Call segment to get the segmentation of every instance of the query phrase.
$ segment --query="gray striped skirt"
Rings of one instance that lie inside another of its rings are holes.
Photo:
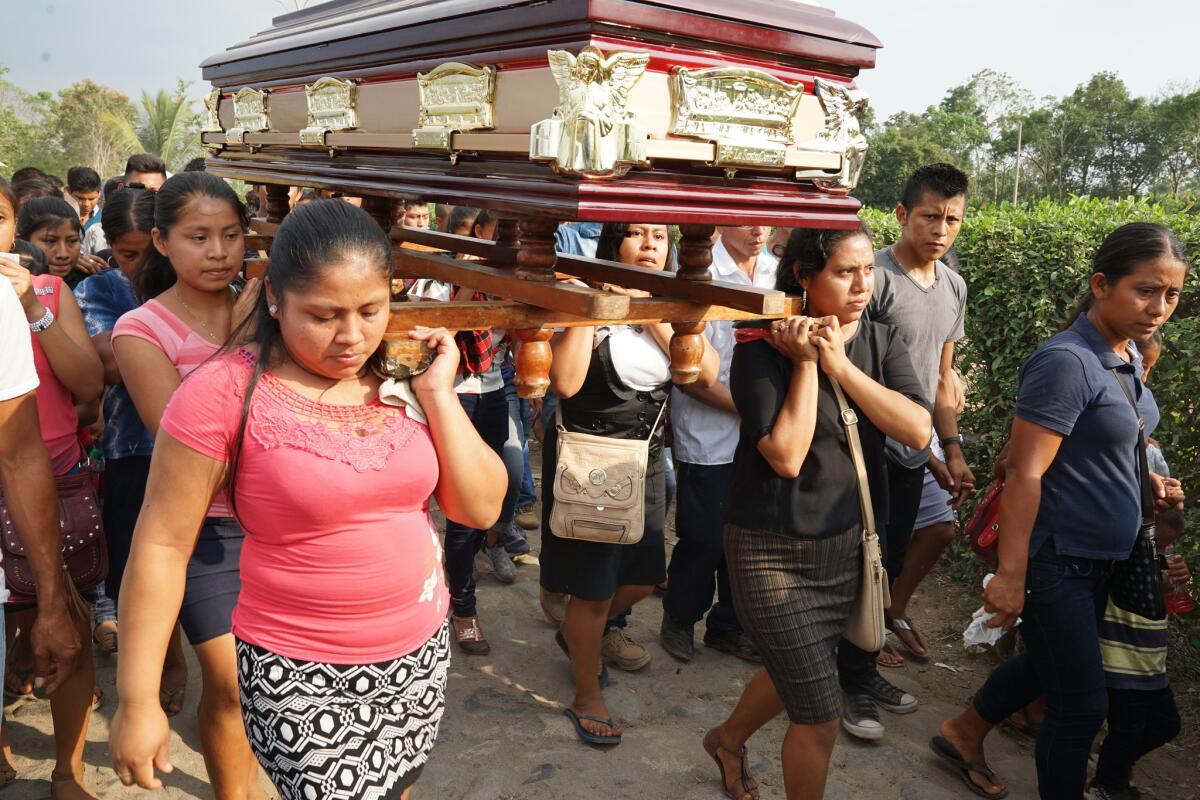
[[[836,650],[858,590],[861,573],[861,527],[857,525],[847,531],[822,539],[800,539],[728,524],[725,528],[725,550],[737,614],[749,638],[755,645],[793,723],[809,725],[828,722],[841,716],[843,703],[836,662]]]

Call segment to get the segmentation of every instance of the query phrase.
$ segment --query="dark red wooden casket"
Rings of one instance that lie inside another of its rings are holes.
[[[855,117],[865,103],[858,93],[843,91],[862,68],[872,67],[879,42],[868,31],[822,8],[788,0],[544,0],[506,3],[477,0],[336,0],[276,18],[273,27],[203,62],[203,76],[218,91],[222,130],[236,127],[233,94],[244,87],[267,91],[268,129],[246,133],[241,145],[229,145],[223,131],[205,133],[206,142],[221,148],[209,166],[213,172],[256,182],[281,182],[549,215],[563,220],[752,223],[787,226],[852,224],[857,205],[836,181],[858,132]],[[620,52],[649,56],[644,71],[627,92],[626,115],[647,133],[640,163],[618,179],[588,180],[530,159],[530,128],[553,117],[560,95],[547,53],[556,49],[575,55],[590,45],[606,56]],[[718,151],[743,146],[765,128],[750,130],[756,110],[725,104],[730,120],[713,120],[714,137],[671,135],[672,114],[679,107],[670,86],[714,68],[747,73],[724,80],[727,87],[765,76],[801,90],[782,136],[785,157],[776,168],[720,157]],[[453,132],[447,151],[419,149],[412,133],[421,127],[418,73],[428,73],[448,62],[495,69],[491,127]],[[350,130],[329,132],[320,144],[301,146],[299,134],[309,123],[305,87],[327,76],[355,82],[357,126]],[[824,99],[814,93],[819,78],[827,88]]]
[[[687,382],[697,374],[697,334],[706,319],[779,316],[795,308],[782,293],[708,282],[713,225],[855,227],[859,203],[850,196],[867,146],[858,124],[868,99],[852,82],[860,69],[872,67],[879,42],[869,32],[826,9],[789,0],[334,0],[274,19],[272,27],[203,62],[203,75],[211,84],[203,135],[211,173],[268,186],[266,216],[255,228],[268,235],[287,212],[287,186],[326,188],[364,197],[364,207],[400,241],[445,250],[445,254],[399,249],[397,271],[470,286],[516,302],[484,304],[398,304],[392,316],[395,338],[414,324],[434,322],[457,328],[503,326],[533,347],[521,347],[518,384],[525,395],[544,391],[550,327],[606,321],[669,320],[676,324],[676,381]],[[552,233],[561,221],[678,223],[681,233],[678,274],[668,275],[610,262],[555,256]],[[393,226],[401,198],[489,208],[502,219],[495,244]],[[642,299],[553,282],[557,272],[649,291],[656,297]],[[449,252],[469,254],[483,261],[456,261]]]

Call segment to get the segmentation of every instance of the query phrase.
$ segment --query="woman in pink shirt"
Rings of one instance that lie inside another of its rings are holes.
[[[109,742],[117,775],[125,784],[157,789],[155,769],[168,771],[168,725],[154,698],[154,683],[183,590],[186,562],[208,504],[223,487],[246,534],[241,563],[242,587],[233,619],[243,714],[251,745],[284,800],[407,797],[433,745],[443,708],[449,653],[446,619],[448,604],[440,543],[428,512],[431,497],[450,520],[486,530],[498,516],[507,482],[502,462],[473,429],[452,389],[459,355],[452,337],[442,329],[416,331],[437,354],[429,369],[411,381],[426,421],[379,400],[380,379],[367,366],[383,337],[389,318],[391,255],[389,238],[364,211],[332,199],[305,204],[288,215],[273,243],[263,296],[252,312],[249,343],[200,366],[173,395],[165,413],[121,599],[122,655],[117,678],[121,699]]]
[[[113,328],[111,344],[124,383],[149,434],[157,435],[165,407],[184,379],[203,362],[217,354],[237,320],[245,317],[256,295],[257,281],[238,297],[230,287],[244,259],[244,209],[232,189],[223,180],[203,172],[186,172],[169,179],[157,194],[152,241],[134,274],[134,290],[145,302],[122,316]],[[239,563],[244,535],[228,507],[223,492],[216,493],[199,527],[200,533],[187,570],[186,588],[179,616],[181,626],[194,649],[201,668],[203,689],[198,712],[198,729],[208,774],[217,800],[237,800],[266,797],[258,786],[259,771],[242,724],[237,688],[235,646],[230,623],[240,588]],[[181,710],[187,669],[180,650],[173,646],[163,670],[159,701],[171,715]]]
[[[83,318],[69,288],[61,278],[51,275],[33,275],[10,257],[0,257],[0,279],[12,284],[30,324],[36,370],[40,382],[36,398],[42,438],[51,458],[55,477],[60,480],[87,468],[77,431],[80,422],[75,405],[97,404],[103,387],[101,362],[87,334]],[[82,647],[75,671],[51,697],[56,757],[51,779],[51,795],[55,800],[96,797],[84,787],[82,756],[93,699],[94,675],[90,644],[90,615],[77,619]],[[7,182],[0,179],[0,252],[6,256],[12,251],[16,200]],[[5,624],[9,633],[21,629],[24,636],[31,630],[37,615],[35,605],[8,603]],[[36,226],[53,225],[77,217],[65,202],[60,205],[69,216],[58,220],[52,213],[33,220],[27,212],[25,221]],[[0,787],[12,781],[17,773],[0,753]],[[7,725],[0,733],[0,742],[7,743]],[[26,683],[22,678],[15,678],[11,684]]]

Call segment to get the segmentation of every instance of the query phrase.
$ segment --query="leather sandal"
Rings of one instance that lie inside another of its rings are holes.
[[[483,633],[477,616],[462,618],[452,615],[451,620],[458,646],[467,655],[486,655],[490,653],[490,645]]]
[[[759,788],[757,782],[749,773],[747,750],[745,746],[736,751],[726,747],[721,743],[719,728],[713,728],[707,733],[702,741],[703,748],[716,763],[720,773],[723,791],[730,800],[741,800],[748,795],[754,800],[759,800]],[[741,774],[736,781],[740,790],[738,794],[731,792],[724,764],[719,755],[720,749],[740,759]]]
[[[885,621],[887,627],[896,637],[910,654],[918,660],[928,660],[930,653],[926,642],[924,654],[914,648],[913,644],[920,645],[924,638],[915,628],[910,619],[903,617],[893,617],[888,616]]]

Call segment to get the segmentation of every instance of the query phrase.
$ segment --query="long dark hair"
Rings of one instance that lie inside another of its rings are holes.
[[[124,188],[113,192],[106,202],[101,215],[100,223],[106,239],[110,246],[114,246],[119,238],[132,232],[150,233],[155,226],[155,214],[156,198],[155,193],[146,190]]]
[[[597,243],[596,258],[611,261],[620,261],[619,253],[620,245],[629,235],[630,225],[642,223],[605,223],[602,227]],[[673,226],[668,226],[668,251],[663,271],[672,272],[676,271],[677,264],[674,231]]]
[[[166,239],[172,227],[179,223],[187,207],[197,198],[208,198],[227,203],[244,226],[247,220],[246,210],[234,191],[224,180],[204,172],[183,172],[168,179],[157,193],[155,204],[154,227],[158,229],[161,237]],[[132,282],[135,292],[141,301],[156,297],[175,284],[177,277],[169,259],[151,242],[143,254]]]
[[[273,240],[263,288],[252,311],[231,335],[224,349],[226,353],[245,345],[257,353],[252,374],[243,399],[239,430],[230,465],[227,494],[236,517],[236,479],[251,401],[257,385],[265,371],[282,363],[286,351],[279,323],[270,310],[266,289],[268,285],[278,302],[283,303],[288,293],[301,290],[318,282],[331,266],[344,263],[352,257],[359,257],[376,267],[382,280],[390,280],[392,267],[390,239],[377,222],[364,211],[339,199],[326,199],[311,202],[292,210],[284,219]]]
[[[1161,224],[1149,222],[1131,222],[1120,226],[1105,238],[1093,257],[1092,275],[1103,274],[1110,285],[1135,272],[1139,264],[1166,256],[1173,258],[1188,267],[1189,263],[1186,250],[1176,234],[1169,228]],[[1063,327],[1068,329],[1081,314],[1085,314],[1093,307],[1095,300],[1089,284]]]
[[[811,278],[821,272],[839,244],[854,237],[863,236],[873,244],[871,231],[865,222],[860,221],[858,228],[839,229],[795,228],[791,233],[780,257],[775,288],[792,295],[801,295],[804,291],[800,279],[804,277]]]

